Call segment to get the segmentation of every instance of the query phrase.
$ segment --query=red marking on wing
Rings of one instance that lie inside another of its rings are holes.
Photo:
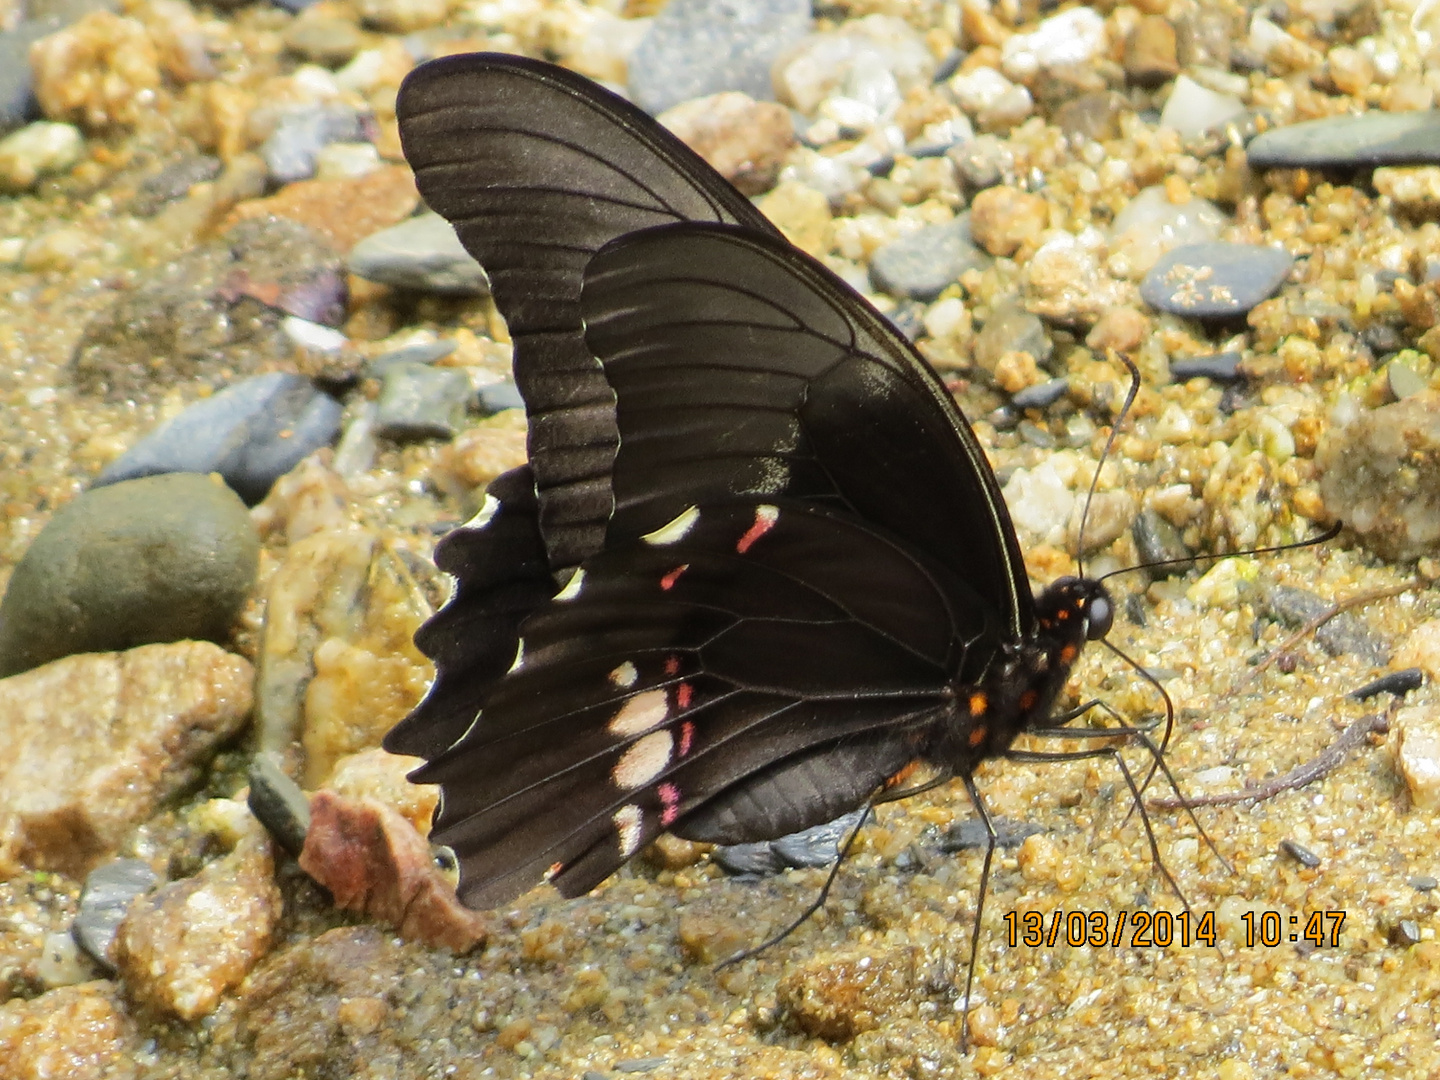
[[[778,513],[773,506],[762,506],[756,508],[755,521],[749,529],[740,539],[737,543],[736,549],[738,553],[743,554],[761,537],[772,528],[778,519]]]
[[[688,568],[689,564],[682,564],[663,576],[660,583],[662,590],[667,591],[671,589],[679,578]]]
[[[676,701],[677,711],[688,709],[691,703],[693,695],[693,689],[690,684],[683,682],[678,685],[676,693]]]
[[[666,658],[665,665],[665,675],[674,675],[678,673],[680,665],[680,658],[676,655],[671,655]]]
[[[657,790],[662,803],[661,818],[661,825],[667,827],[678,817],[678,805],[680,797],[679,789],[672,783],[667,782],[659,785]]]
[[[694,724],[690,721],[684,721],[681,726],[680,738],[677,756],[682,757],[688,754],[693,740],[694,730]]]

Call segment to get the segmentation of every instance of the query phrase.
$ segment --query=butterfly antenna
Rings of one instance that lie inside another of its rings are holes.
[[[1304,539],[1271,546],[1254,548],[1228,553],[1203,553],[1184,557],[1139,564],[1112,571],[1097,579],[1102,582],[1116,576],[1142,570],[1179,566],[1190,567],[1199,563],[1214,562],[1229,558],[1245,557],[1290,551],[1323,544],[1337,537],[1344,528],[1344,523],[1338,521],[1323,532]]]
[[[866,804],[858,821],[839,850],[827,878],[815,899],[804,909],[800,915],[779,932],[757,945],[738,952],[716,964],[713,970],[717,972],[753,957],[781,942],[801,926],[813,915],[822,908],[843,864],[862,829],[872,814],[874,804],[873,800]]]
[[[1084,538],[1090,512],[1097,489],[1102,468],[1109,458],[1120,428],[1132,407],[1140,387],[1141,377],[1137,367],[1126,355],[1110,350],[1109,359],[1118,361],[1126,367],[1131,377],[1130,385],[1123,403],[1110,429],[1091,480],[1077,533],[1076,553],[1078,576],[1083,578]]]

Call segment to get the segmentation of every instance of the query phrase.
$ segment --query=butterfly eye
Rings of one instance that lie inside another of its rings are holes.
[[[1088,640],[1095,641],[1104,638],[1109,632],[1113,625],[1114,611],[1113,605],[1108,597],[1096,596],[1091,601],[1088,608],[1087,617],[1086,635]]]

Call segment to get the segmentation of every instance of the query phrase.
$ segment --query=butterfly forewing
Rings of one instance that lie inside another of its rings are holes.
[[[516,380],[530,415],[530,454],[538,489],[542,529],[551,568],[565,571],[602,546],[611,506],[610,471],[617,439],[613,393],[583,341],[578,303],[583,269],[594,251],[623,233],[667,222],[697,220],[736,222],[765,233],[774,228],[704,161],[639,110],[583,78],[549,65],[500,53],[450,56],[419,67],[404,81],[396,105],[404,150],[426,203],[453,223],[464,245],[483,265],[514,342]]]
[[[547,871],[567,894],[590,889],[663,828],[710,839],[754,839],[821,823],[861,801],[904,763],[924,754],[948,705],[958,641],[989,645],[996,630],[977,618],[975,597],[946,571],[877,530],[823,508],[782,500],[700,506],[685,528],[600,553],[524,624],[521,663],[497,683],[471,733],[420,771],[419,778],[443,785],[435,838],[454,847],[462,867],[462,896],[472,904],[498,904],[538,882]]]
[[[1033,605],[1022,557],[997,483],[968,425],[937,378],[901,336],[830,271],[782,241],[724,225],[688,223],[651,228],[619,238],[596,255],[586,272],[582,302],[587,341],[615,389],[621,443],[614,470],[616,510],[608,531],[610,542],[622,542],[657,526],[688,504],[738,495],[784,495],[843,507],[863,520],[879,523],[962,578],[1017,637],[1033,627]]]

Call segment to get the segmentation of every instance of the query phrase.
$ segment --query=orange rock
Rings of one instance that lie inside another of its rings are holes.
[[[360,177],[306,180],[289,184],[275,195],[242,203],[233,210],[222,227],[222,232],[241,221],[258,216],[274,215],[304,224],[326,238],[339,253],[346,254],[360,239],[409,217],[420,200],[410,171],[406,166],[387,166]]]

